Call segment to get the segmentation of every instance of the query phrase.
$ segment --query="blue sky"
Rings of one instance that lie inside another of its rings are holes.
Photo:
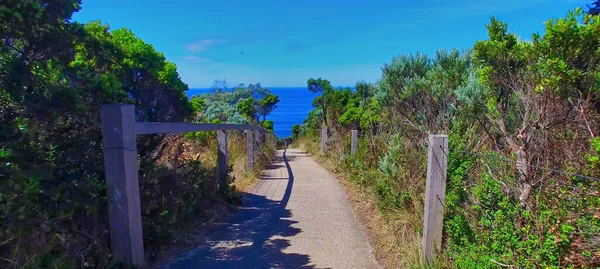
[[[493,15],[509,24],[509,30],[528,40],[533,32],[543,32],[545,20],[566,15],[568,11],[591,2],[586,0],[410,0],[385,1],[375,0],[318,1],[314,0],[220,0],[216,1],[96,0],[83,0],[82,10],[72,18],[77,21],[86,22],[99,19],[114,29],[125,27],[166,55],[168,60],[176,63],[182,80],[192,88],[210,87],[215,79],[226,79],[229,84],[260,82],[264,86],[305,86],[309,77],[325,77],[338,86],[352,86],[359,80],[374,82],[380,77],[380,67],[397,54],[421,52],[432,54],[439,48],[470,48],[478,40],[487,38],[485,25]]]

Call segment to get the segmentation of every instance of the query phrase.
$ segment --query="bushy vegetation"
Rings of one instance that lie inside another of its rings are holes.
[[[598,162],[600,119],[600,57],[600,18],[577,10],[563,18],[548,20],[545,34],[534,34],[530,41],[524,41],[508,31],[508,25],[493,18],[487,26],[489,39],[479,41],[468,51],[440,50],[432,57],[422,54],[398,55],[382,67],[381,79],[375,85],[359,81],[354,90],[333,88],[328,80],[308,79],[308,91],[322,93],[312,102],[315,108],[301,126],[295,127],[293,132],[296,142],[317,156],[321,125],[328,126],[330,150],[321,157],[338,162],[349,181],[376,196],[380,213],[385,217],[387,228],[398,232],[393,242],[402,267],[423,266],[420,256],[420,240],[422,233],[428,134],[448,134],[450,143],[445,211],[443,251],[432,267],[493,268],[500,266],[527,268],[590,268],[600,266],[600,173]],[[359,148],[354,157],[349,156],[350,129],[360,130]]]
[[[136,121],[212,121],[261,124],[266,125],[266,115],[275,107],[278,99],[270,95],[256,99],[257,114],[239,110],[229,98],[221,100],[222,94],[216,94],[207,99],[188,100],[185,91],[189,88],[180,79],[175,65],[165,59],[164,55],[126,29],[111,30],[99,21],[83,24],[70,22],[71,15],[80,9],[79,0],[37,1],[6,0],[0,5],[0,268],[39,268],[110,267],[116,265],[110,254],[110,246],[99,112],[101,104],[121,103],[136,104]],[[211,218],[210,209],[224,201],[235,202],[235,194],[221,195],[217,193],[214,180],[214,162],[210,161],[215,148],[211,134],[197,134],[184,145],[179,136],[146,135],[137,137],[140,162],[140,184],[145,243],[150,258],[168,243],[186,239],[194,223]],[[263,148],[261,156],[263,164],[273,146]],[[246,140],[231,139],[233,145]],[[234,115],[223,118],[231,110]],[[255,95],[262,91],[247,91]]]
[[[203,95],[199,95],[193,96],[191,102],[197,115],[194,121],[201,122],[223,123],[254,124],[259,125],[273,133],[273,121],[265,119],[277,106],[280,97],[271,93],[269,89],[263,87],[259,84],[251,84],[246,87],[243,83],[237,86],[229,89],[225,81],[216,81],[213,86],[212,93],[207,93]]]

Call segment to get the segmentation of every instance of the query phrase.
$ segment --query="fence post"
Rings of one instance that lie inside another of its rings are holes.
[[[322,137],[321,146],[321,153],[325,153],[326,152],[328,148],[327,147],[328,139],[327,130],[327,126],[325,125],[323,125],[321,131],[321,139]]]
[[[138,176],[138,167],[135,126],[135,105],[102,105],[101,110],[101,120],[103,139],[105,175],[107,187],[107,196],[109,203],[109,215],[111,246],[114,257],[128,265],[142,265],[144,261],[140,198]]]
[[[434,260],[435,256],[441,249],[443,220],[446,184],[447,166],[448,139],[447,135],[430,135],[429,140],[426,187],[425,200],[424,223],[422,246],[423,258],[426,264],[430,264]]]
[[[225,192],[228,188],[227,176],[228,172],[228,163],[227,140],[227,130],[217,130],[217,173],[219,181],[219,185],[220,191]]]
[[[352,136],[351,141],[351,156],[355,156],[354,155],[357,149],[358,141],[358,130],[352,130],[351,132]]]
[[[261,145],[259,139],[259,130],[253,130],[254,134],[254,139],[255,151],[256,149],[259,153],[261,149]]]
[[[258,141],[261,146],[262,146],[264,142],[265,144],[265,131],[263,130],[259,130],[258,133]]]
[[[254,131],[252,130],[246,130],[247,146],[247,170],[249,171],[253,171],[254,169],[254,165],[255,159],[254,161],[255,156],[254,151]]]

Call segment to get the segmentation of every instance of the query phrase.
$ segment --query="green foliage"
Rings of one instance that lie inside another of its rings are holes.
[[[262,99],[258,101],[258,105],[257,112],[259,116],[262,116],[264,122],[266,120],[266,116],[272,112],[276,107],[277,109],[277,103],[280,101],[278,96],[273,94],[267,93]]]
[[[597,37],[600,32],[600,21],[597,17],[586,14],[584,15],[581,9],[571,12],[564,18],[550,20],[546,22],[546,32],[543,36],[533,35],[533,43],[536,55],[539,59],[536,68],[541,74],[538,90],[547,88],[557,93],[563,97],[572,98],[579,98],[582,91],[598,95],[600,88],[597,84],[598,65],[597,50],[600,43]]]
[[[588,154],[588,160],[592,169],[596,171],[600,171],[600,137],[596,137],[591,140],[592,152],[591,154]],[[0,148],[0,157],[2,157],[2,151]],[[8,152],[4,154],[9,154]]]
[[[367,98],[371,95],[372,85],[363,82],[359,83],[361,90],[360,95],[356,92],[352,92],[349,88],[341,89],[334,89],[328,80],[311,78],[307,82],[309,92],[320,93],[320,96],[315,97],[312,104],[315,109],[313,114],[308,117],[314,123],[318,121],[328,124],[327,119],[336,119],[342,126],[349,127],[356,127],[360,125],[360,118],[364,111],[360,103],[362,98]],[[314,118],[316,111],[321,114],[322,119]]]
[[[242,123],[247,123],[247,119],[242,116],[235,107],[225,102],[221,101],[217,101],[210,104],[207,108],[205,114],[208,121],[211,122],[214,120],[225,123],[225,122],[232,123],[238,119],[242,119]]]
[[[360,127],[366,130],[375,128],[376,125],[381,122],[381,108],[378,102],[374,98],[370,98],[368,103],[362,106],[363,111],[360,117]]]
[[[494,18],[487,25],[489,38],[476,42],[472,51],[438,50],[434,58],[419,54],[399,55],[383,66],[381,79],[374,85],[363,82],[357,83],[355,92],[333,88],[328,80],[310,78],[307,83],[309,91],[320,94],[313,101],[314,108],[299,128],[296,140],[310,144],[307,149],[318,149],[321,125],[327,124],[330,139],[329,152],[324,157],[341,165],[348,180],[367,192],[375,195],[380,212],[394,226],[389,228],[407,237],[421,234],[426,164],[425,142],[428,134],[444,133],[449,135],[448,172],[444,219],[443,251],[434,266],[465,268],[495,268],[500,264],[521,268],[594,268],[600,266],[598,235],[600,231],[600,182],[589,177],[600,177],[600,139],[596,138],[600,122],[598,111],[599,77],[600,18],[576,10],[565,17],[547,21],[544,35],[534,34],[530,42],[522,40],[508,30],[508,25]],[[349,157],[350,129],[360,129],[359,148],[353,157]],[[563,170],[569,173],[551,172],[544,168]],[[391,245],[401,244],[404,237]]]
[[[364,81],[360,81],[355,84],[356,94],[360,97],[361,103],[361,104],[368,103],[370,99],[370,98],[374,96],[375,88],[376,87],[372,84],[368,83]]]
[[[237,111],[246,118],[251,121],[255,119],[254,118],[257,112],[257,110],[254,104],[255,102],[254,100],[251,96],[250,98],[244,99],[238,102],[237,105]]]
[[[295,140],[297,139],[299,134],[300,134],[301,129],[300,125],[296,124],[292,126],[292,139]],[[0,150],[0,157],[2,156],[2,152]]]
[[[190,111],[184,91],[188,88],[179,79],[174,65],[166,61],[164,56],[126,30],[110,32],[108,26],[95,22],[84,25],[69,22],[71,13],[79,9],[79,1],[54,1],[50,2],[28,1],[5,1],[0,6],[1,31],[0,60],[0,134],[2,152],[0,173],[5,179],[0,184],[0,240],[5,243],[0,246],[1,266],[20,266],[28,262],[46,267],[63,264],[81,267],[85,264],[96,268],[111,265],[107,243],[105,182],[103,174],[102,139],[98,112],[102,104],[119,103],[133,103],[137,105],[137,114],[140,120],[166,121],[186,119]],[[140,138],[140,152],[144,154],[154,137]]]
[[[213,97],[193,97],[189,102],[185,92],[188,88],[181,80],[174,64],[128,29],[111,30],[109,26],[98,21],[83,25],[70,21],[72,13],[80,9],[80,1],[9,1],[0,2],[0,128],[0,207],[0,267],[17,268],[27,265],[33,268],[49,268],[112,267],[116,266],[110,254],[106,193],[103,162],[103,149],[99,115],[100,105],[116,103],[136,104],[136,121],[175,122],[179,121],[208,122],[216,121],[246,123],[250,121],[237,111],[236,102],[250,98],[259,99],[269,95],[268,109],[274,109],[273,97],[259,85],[240,86],[231,92],[217,90]],[[163,140],[163,136],[145,135],[138,137],[138,150],[144,171],[140,177],[144,231],[146,247],[150,252],[178,239],[177,233],[199,219],[199,211],[219,199],[213,187],[213,171],[196,162],[180,162],[177,178],[181,185],[165,180],[167,168],[157,166],[150,160],[153,152]],[[207,146],[213,138],[209,132],[187,133],[185,139],[199,141]],[[224,197],[231,202],[240,200],[232,195]]]
[[[190,100],[191,107],[194,115],[200,116],[205,110],[206,108],[206,100],[202,98],[199,96],[193,96]]]
[[[360,123],[361,117],[364,113],[362,107],[358,107],[352,106],[346,110],[345,111],[339,118],[338,121],[342,126],[348,126],[359,125]]]
[[[328,124],[327,119],[327,108],[326,104],[330,101],[329,96],[330,92],[334,90],[329,81],[321,78],[316,79],[310,78],[307,82],[307,86],[309,91],[313,93],[321,94],[321,96],[317,96],[312,103],[313,107],[318,108],[323,112],[321,116],[323,117],[323,122],[326,126]]]
[[[274,130],[274,122],[271,120],[266,120],[262,122],[259,124],[268,131],[271,132],[275,131]]]
[[[263,88],[260,84],[251,84],[247,87],[241,84],[230,90],[222,86],[225,82],[218,82],[213,89],[213,94],[204,95],[204,99],[207,104],[204,114],[206,121],[211,122],[215,121],[222,122],[244,124],[261,124],[265,121],[267,116],[276,108],[279,101],[279,97],[271,93],[267,88]]]
[[[310,92],[316,93],[320,93],[322,94],[333,90],[333,88],[328,80],[320,78],[316,79],[311,78],[307,81],[307,85]]]
[[[469,52],[461,53],[455,49],[451,51],[438,50],[435,58],[430,58],[423,54],[409,55],[400,55],[395,57],[390,64],[384,65],[382,69],[382,77],[375,92],[375,98],[380,105],[395,108],[388,111],[390,120],[396,125],[400,124],[417,132],[431,131],[436,132],[447,130],[451,127],[451,122],[457,109],[455,90],[467,84],[469,70],[471,70],[471,57]]]
[[[151,252],[156,252],[172,241],[185,239],[177,237],[173,230],[184,229],[198,220],[197,216],[201,214],[208,200],[198,198],[211,196],[215,199],[214,195],[211,191],[214,181],[211,171],[197,161],[181,164],[187,168],[183,173],[172,172],[166,167],[159,167],[147,162],[142,164],[142,168],[144,172],[140,178],[140,192],[142,196],[144,232],[145,240]]]
[[[597,207],[599,203],[596,199],[577,200],[572,195],[578,195],[566,189],[553,187],[545,193],[540,193],[536,210],[523,210],[515,196],[506,196],[506,187],[491,175],[483,174],[472,190],[467,191],[466,186],[469,172],[473,165],[473,161],[457,158],[449,165],[451,173],[446,203],[447,211],[444,223],[444,228],[449,237],[448,247],[449,253],[458,268],[478,268],[495,266],[491,260],[524,268],[536,267],[555,268],[566,259],[571,264],[593,264],[591,257],[578,256],[571,251],[582,246],[578,251],[590,251],[588,245],[576,243],[580,240],[588,240],[600,230],[598,220],[593,218],[590,209]],[[584,193],[590,191],[592,186],[582,188]],[[472,194],[471,203],[467,199],[467,192]],[[577,217],[571,214],[579,212],[584,214]]]
[[[380,158],[379,163],[379,170],[383,177],[375,184],[375,191],[378,197],[378,207],[383,211],[390,210],[396,208],[400,208],[403,204],[401,195],[397,192],[396,188],[393,187],[392,182],[399,177],[402,172],[401,167],[399,162],[402,154],[402,143],[400,136],[396,135],[391,138],[387,153]]]

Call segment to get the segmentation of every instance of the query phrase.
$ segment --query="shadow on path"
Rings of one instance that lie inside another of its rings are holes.
[[[300,229],[290,226],[297,222],[289,220],[291,213],[286,207],[291,195],[294,181],[294,177],[284,150],[281,160],[274,159],[275,166],[280,161],[284,161],[288,174],[288,180],[284,195],[281,201],[270,200],[263,196],[250,193],[245,196],[244,206],[227,222],[209,236],[204,244],[189,252],[164,268],[315,268],[309,265],[310,259],[307,255],[292,253],[283,253],[282,250],[290,246],[288,237],[292,237],[302,232]]]

